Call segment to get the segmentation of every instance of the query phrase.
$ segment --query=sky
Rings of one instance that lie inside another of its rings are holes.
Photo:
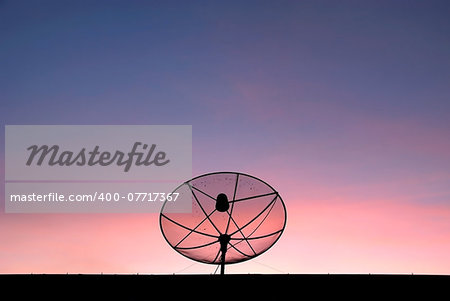
[[[0,118],[2,125],[26,124],[113,125],[189,124],[193,130],[193,176],[216,171],[238,171],[256,176],[271,184],[282,196],[288,211],[287,228],[275,246],[258,258],[226,268],[228,273],[383,273],[450,274],[450,18],[450,3],[446,1],[27,1],[4,1],[0,2]],[[0,273],[213,273],[216,267],[187,260],[169,247],[160,233],[157,214],[4,214],[4,187],[0,186]],[[0,132],[0,180],[4,181],[4,133]]]

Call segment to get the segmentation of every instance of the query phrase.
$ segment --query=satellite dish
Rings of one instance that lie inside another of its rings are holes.
[[[285,228],[287,215],[285,206],[278,192],[265,182],[250,175],[234,172],[217,172],[198,176],[182,184],[175,189],[173,193],[179,193],[180,197],[188,198],[192,205],[192,213],[175,213],[176,202],[166,201],[161,209],[160,220],[160,225],[162,233],[167,242],[179,253],[193,260],[204,263],[221,265],[221,274],[224,274],[225,264],[229,264],[241,262],[251,259],[265,252],[278,240]]]

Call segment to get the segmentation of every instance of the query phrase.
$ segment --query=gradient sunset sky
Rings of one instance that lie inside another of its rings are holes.
[[[279,191],[287,206],[288,216],[286,231],[274,247],[256,259],[226,268],[229,273],[411,273],[450,274],[450,1],[10,1],[0,1],[0,116],[2,125],[27,124],[187,124],[193,126],[193,176],[215,171],[238,171],[262,178]],[[4,214],[4,188],[1,184],[0,243],[0,273],[212,273],[216,267],[190,261],[172,250],[160,233],[157,214]],[[0,133],[0,176],[4,183],[4,128]]]

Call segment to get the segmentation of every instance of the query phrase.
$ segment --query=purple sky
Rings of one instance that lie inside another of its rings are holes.
[[[235,170],[261,177],[277,189],[286,201],[289,217],[288,228],[276,246],[255,263],[249,262],[235,268],[237,272],[263,272],[320,273],[325,272],[450,273],[450,263],[445,255],[450,252],[450,7],[449,1],[222,1],[85,1],[0,1],[0,117],[3,124],[193,124],[193,175],[222,170]],[[160,236],[156,215],[83,216],[11,215],[0,214],[0,242],[0,272],[111,272],[170,273],[179,271],[191,263],[168,248]],[[89,254],[79,254],[79,244],[91,247]],[[134,224],[140,229],[131,235],[123,229]],[[70,237],[60,248],[53,247],[63,237]],[[205,272],[194,266],[184,272]],[[160,266],[161,260],[171,261],[172,265]],[[137,249],[138,255],[131,258],[129,252]],[[5,144],[2,130],[0,142]]]

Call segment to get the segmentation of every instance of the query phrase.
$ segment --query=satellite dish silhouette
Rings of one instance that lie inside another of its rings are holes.
[[[160,226],[163,236],[173,249],[184,256],[199,262],[220,265],[222,274],[224,274],[225,265],[249,260],[265,252],[279,239],[285,228],[287,215],[286,208],[278,192],[265,182],[253,176],[236,172],[216,172],[202,175],[194,178],[178,186],[174,191],[184,197],[191,199],[192,203],[192,213],[175,213],[176,202],[166,201],[161,209],[160,218]]]

